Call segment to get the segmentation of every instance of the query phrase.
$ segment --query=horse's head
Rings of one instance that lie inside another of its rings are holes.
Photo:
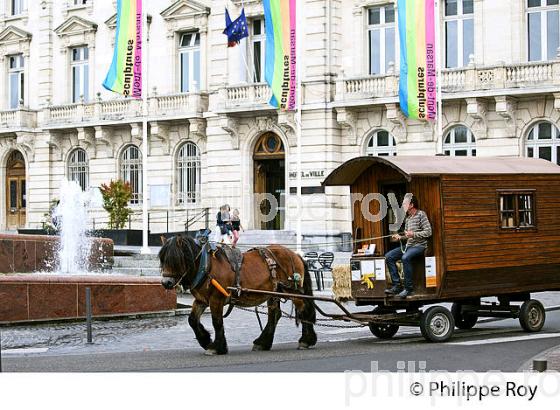
[[[179,235],[166,240],[162,238],[163,245],[159,252],[160,268],[162,275],[162,286],[167,289],[172,289],[180,283],[188,287],[189,284],[196,272],[195,260],[196,258],[196,245],[192,239]]]

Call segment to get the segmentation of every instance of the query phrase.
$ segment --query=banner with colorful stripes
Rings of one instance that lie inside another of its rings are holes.
[[[142,0],[117,0],[117,17],[115,45],[112,63],[103,85],[107,89],[123,95],[126,97],[141,98],[142,92]]]
[[[296,44],[296,0],[263,0],[265,18],[266,38],[265,79],[270,86],[273,95],[269,103],[274,107],[283,110],[292,110],[296,109],[297,93]]]
[[[422,120],[436,120],[437,112],[437,101],[436,80],[437,76],[436,55],[436,40],[435,0],[398,0],[398,23],[400,39],[400,73],[399,96],[401,110],[407,117]]]

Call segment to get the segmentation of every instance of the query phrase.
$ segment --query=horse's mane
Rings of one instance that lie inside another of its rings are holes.
[[[165,242],[159,252],[158,256],[160,260],[160,266],[165,266],[168,271],[172,272],[177,279],[186,273],[183,279],[183,285],[189,286],[196,272],[196,258],[198,251],[198,246],[191,237],[179,235],[171,238]]]

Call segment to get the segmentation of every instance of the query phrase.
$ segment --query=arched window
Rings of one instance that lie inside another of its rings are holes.
[[[142,157],[138,148],[133,145],[129,145],[122,151],[120,162],[120,178],[131,185],[132,191],[132,198],[130,202],[132,204],[138,204],[142,202]]]
[[[396,143],[394,137],[384,130],[379,130],[374,133],[369,139],[366,149],[366,155],[371,156],[397,156]]]
[[[68,161],[68,168],[67,172],[68,180],[77,182],[83,191],[86,191],[89,187],[89,164],[86,151],[80,148],[78,148],[71,152]]]
[[[199,202],[200,198],[201,172],[201,159],[200,152],[196,144],[191,142],[187,142],[179,149],[176,160],[177,176],[177,203],[182,205],[187,204],[193,204]]]
[[[527,157],[534,158],[540,158],[545,159],[560,165],[560,133],[557,127],[553,124],[549,122],[540,122],[532,126],[526,138],[526,149],[525,153]]]
[[[444,138],[443,149],[444,154],[448,156],[476,156],[476,140],[470,129],[464,126],[456,126],[449,131]]]

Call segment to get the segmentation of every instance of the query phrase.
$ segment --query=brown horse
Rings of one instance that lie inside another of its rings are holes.
[[[218,247],[217,251],[209,254],[208,273],[201,283],[193,288],[193,283],[199,271],[202,252],[207,252],[206,247],[189,237],[176,236],[165,241],[159,253],[160,265],[163,277],[162,284],[166,289],[172,289],[180,284],[186,289],[190,290],[195,299],[189,319],[190,324],[201,347],[206,350],[206,354],[224,354],[228,352],[223,323],[223,307],[231,301],[212,282],[212,278],[224,289],[236,286],[236,276],[222,248]],[[243,261],[240,271],[239,284],[242,288],[258,290],[312,295],[312,285],[307,265],[301,257],[285,247],[273,245],[262,250],[254,249],[243,254]],[[243,307],[254,307],[266,302],[268,307],[268,321],[260,336],[253,341],[253,350],[271,350],[276,327],[281,316],[280,298],[257,294],[243,293],[235,298],[235,305]],[[299,349],[305,349],[314,346],[318,340],[313,325],[316,318],[315,306],[311,300],[292,298],[298,319],[302,322],[302,336],[299,340]],[[200,322],[200,317],[209,305],[216,337],[213,342],[209,333]],[[276,263],[276,276],[274,279],[269,264],[261,255],[263,251]],[[303,284],[293,287],[299,276],[303,279]]]

